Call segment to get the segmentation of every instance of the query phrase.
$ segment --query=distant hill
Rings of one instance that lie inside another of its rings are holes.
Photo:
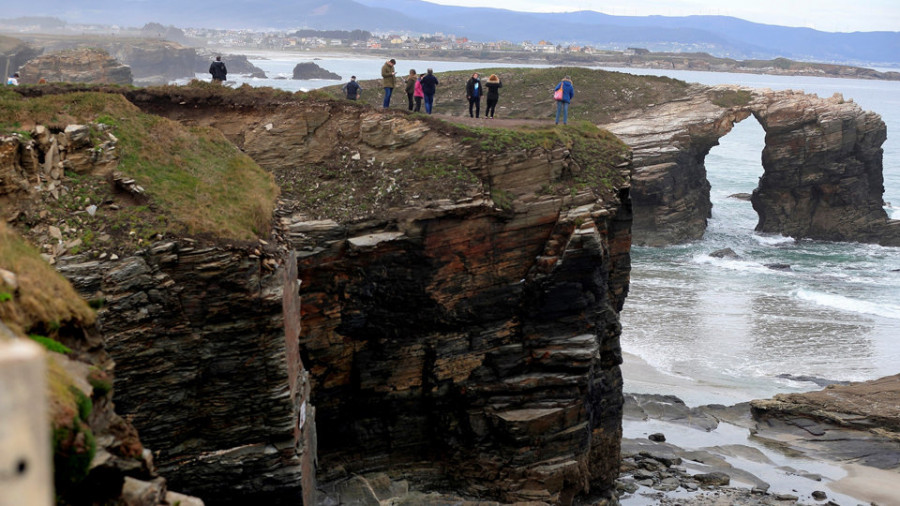
[[[768,59],[783,57],[799,60],[878,65],[900,64],[900,32],[872,32],[832,33],[803,28],[756,23],[728,16],[614,16],[591,11],[567,13],[528,13],[488,8],[474,8],[438,5],[419,0],[393,0],[388,3],[372,0],[355,0],[364,5],[386,5],[407,17],[441,22],[449,32],[467,36],[476,40],[547,40],[558,44],[577,43],[620,48],[641,47],[657,51],[703,51],[719,57]]]
[[[72,23],[113,24],[138,27],[150,22],[186,27],[270,29],[296,29],[301,28],[350,30],[359,29],[375,32],[422,33],[442,32],[481,41],[509,40],[513,42],[546,40],[556,44],[587,44],[602,48],[619,49],[639,47],[657,51],[705,52],[716,56],[740,59],[768,59],[783,57],[798,60],[859,64],[871,66],[900,65],[900,32],[871,32],[833,33],[801,28],[755,23],[727,16],[641,17],[615,16],[589,11],[570,13],[528,13],[489,8],[474,8],[437,5],[420,0],[299,0],[288,2],[281,0],[195,0],[189,3],[178,0],[97,0],[76,6],[69,0],[45,0],[37,3],[20,2],[5,6],[1,15],[7,18],[26,16],[54,16]]]

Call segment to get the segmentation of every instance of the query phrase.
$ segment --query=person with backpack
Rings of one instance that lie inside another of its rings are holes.
[[[557,103],[556,122],[557,126],[559,124],[560,116],[562,112],[563,120],[563,125],[567,124],[568,107],[571,100],[574,96],[574,87],[569,75],[566,75],[554,89],[554,97]]]
[[[480,114],[480,99],[483,93],[483,87],[479,78],[479,75],[476,71],[466,83],[466,94],[469,104],[469,113],[470,117],[473,117],[473,105],[475,109],[474,117],[478,118]]]
[[[340,90],[346,94],[346,98],[350,100],[357,100],[359,97],[362,89],[356,80],[356,76],[351,76],[351,80],[343,85]]]
[[[212,76],[212,82],[220,84],[226,80],[227,73],[227,69],[225,65],[221,60],[221,56],[216,56],[216,60],[210,64],[209,72]]]

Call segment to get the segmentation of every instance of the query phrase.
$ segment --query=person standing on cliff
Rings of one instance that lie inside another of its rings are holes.
[[[499,99],[499,90],[502,86],[502,80],[495,74],[491,74],[484,86],[487,88],[485,117],[493,119],[496,105]]]
[[[383,79],[384,95],[383,108],[387,109],[390,105],[390,102],[393,89],[395,85],[395,72],[394,67],[396,63],[396,59],[390,59],[382,66],[381,73]]]
[[[361,87],[356,80],[356,76],[351,76],[351,80],[343,85],[341,89],[346,94],[346,98],[350,100],[357,100],[359,97],[362,90]]]
[[[560,114],[562,111],[563,121],[563,125],[567,124],[568,107],[571,100],[574,96],[574,87],[569,75],[566,75],[554,89],[554,97],[557,103],[556,122],[557,126],[559,124]],[[557,93],[559,89],[562,93]]]
[[[428,68],[425,76],[421,80],[421,87],[423,92],[424,98],[425,112],[430,115],[432,112],[434,96],[436,91],[436,87],[439,83],[438,79],[434,76],[432,68]]]
[[[215,61],[210,64],[209,72],[212,76],[212,82],[215,83],[220,84],[226,80],[227,72],[226,66],[221,60],[221,56],[216,56]]]
[[[413,112],[414,104],[414,98],[415,84],[418,78],[415,69],[410,69],[409,75],[407,77],[405,81],[405,90],[407,95],[408,101],[408,110]]]
[[[8,86],[18,86],[19,82],[19,72],[18,74],[17,72],[8,78],[7,83]]]
[[[422,89],[421,81],[424,74],[418,76],[414,84],[414,98],[415,104],[413,112],[419,112],[421,107],[424,96],[423,87]]]
[[[479,78],[479,75],[476,71],[466,83],[466,94],[469,104],[469,113],[470,117],[473,117],[473,105],[475,110],[474,117],[478,118],[480,114],[480,99],[483,93],[483,87]]]

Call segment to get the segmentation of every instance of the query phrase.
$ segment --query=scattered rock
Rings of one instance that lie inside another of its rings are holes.
[[[710,257],[717,258],[741,259],[741,257],[735,252],[730,248],[725,248],[723,249],[717,250],[709,254]]]
[[[703,473],[694,475],[694,479],[702,485],[705,486],[727,486],[730,482],[730,477],[728,474],[721,472],[712,472],[710,473]]]
[[[811,376],[803,375],[793,375],[788,373],[778,374],[777,378],[787,379],[800,382],[810,382],[815,384],[820,387],[826,387],[830,385],[848,385],[852,382],[847,381],[833,380]]]
[[[18,289],[18,283],[16,274],[10,271],[4,269],[0,269],[0,282],[7,287],[14,290]]]
[[[655,442],[665,442],[666,438],[664,434],[660,433],[649,434],[648,439]]]
[[[791,269],[791,265],[789,264],[777,263],[769,263],[767,264],[763,264],[768,268],[773,270],[790,271]]]
[[[750,201],[752,196],[752,194],[748,193],[734,193],[736,194],[729,195],[728,198],[733,198],[739,200],[746,201]]]
[[[817,490],[812,492],[811,496],[815,499],[821,501],[826,499],[827,498],[827,494],[823,491],[822,491]]]

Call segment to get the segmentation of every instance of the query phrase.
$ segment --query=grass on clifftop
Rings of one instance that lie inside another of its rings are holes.
[[[646,76],[576,67],[532,68],[478,68],[478,63],[473,63],[473,70],[440,72],[440,61],[433,64],[440,84],[436,88],[434,114],[468,115],[468,103],[465,97],[465,84],[476,69],[484,83],[491,74],[499,75],[504,86],[499,90],[499,98],[495,118],[553,119],[556,112],[556,105],[551,92],[564,76],[570,75],[576,92],[569,109],[569,121],[586,120],[596,124],[606,123],[623,114],[684,96],[689,85],[685,82],[666,77]],[[381,79],[361,81],[363,92],[360,101],[377,107],[381,105],[383,97]],[[399,78],[391,102],[391,108],[406,109],[407,102],[402,79],[408,72],[408,67],[400,60],[397,65]],[[321,89],[335,97],[341,97],[340,86],[332,86]],[[484,112],[485,102],[482,98],[481,107]],[[421,73],[426,69],[415,69]]]
[[[93,324],[96,315],[88,305],[77,293],[68,281],[39,256],[38,252],[24,241],[19,235],[0,221],[0,268],[15,273],[18,286],[16,290],[0,281],[0,320],[22,335],[26,335],[34,330],[51,335],[67,322],[73,322],[80,326],[87,326]]]
[[[105,123],[118,139],[119,171],[137,181],[145,190],[150,199],[149,205],[133,207],[123,227],[142,225],[157,233],[183,233],[213,237],[226,240],[249,240],[265,235],[269,230],[274,203],[278,191],[271,176],[229,142],[217,130],[201,128],[186,128],[174,121],[143,113],[118,93],[84,92],[47,95],[35,98],[24,98],[10,89],[0,90],[0,133],[25,132],[40,124],[57,131],[70,124]]]
[[[622,176],[617,166],[628,159],[630,149],[613,134],[586,121],[577,121],[565,127],[515,128],[496,128],[480,127],[476,128],[460,127],[466,134],[461,141],[479,146],[482,150],[498,153],[510,150],[531,150],[539,147],[548,150],[560,147],[568,149],[574,162],[568,172],[560,181],[549,181],[541,192],[549,194],[559,194],[591,189],[598,198],[605,198],[623,183]]]

